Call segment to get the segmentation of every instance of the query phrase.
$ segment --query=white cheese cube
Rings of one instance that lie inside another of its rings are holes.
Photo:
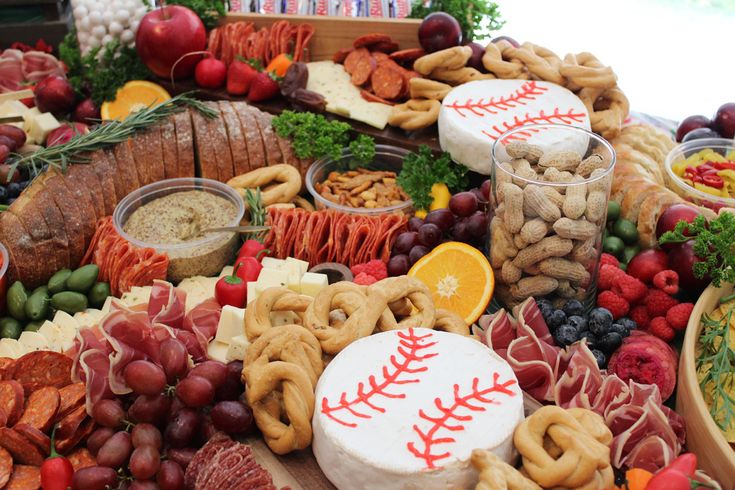
[[[226,361],[230,362],[234,360],[242,360],[244,359],[247,348],[250,344],[246,336],[244,335],[240,335],[232,338],[227,350],[226,357]]]
[[[307,272],[309,268],[309,263],[305,261],[293,258],[294,257],[288,257],[284,260],[287,266],[291,266],[296,265],[300,277]]]
[[[41,114],[40,110],[36,107],[32,107],[34,108],[29,109],[22,114],[23,120],[23,129],[26,133],[30,133],[31,125],[32,121],[39,115]],[[30,142],[30,137],[28,143],[39,143],[34,140]]]
[[[328,279],[327,275],[318,273],[308,272],[301,277],[301,293],[310,296],[315,297],[319,291],[328,285]]]
[[[19,343],[18,340],[7,338],[3,338],[5,339],[0,339],[0,346],[4,346],[7,355],[3,357],[9,357],[15,359],[19,358],[27,352],[24,345]]]
[[[108,296],[105,301],[101,310],[101,312],[105,315],[110,312],[112,304],[113,299],[117,299],[112,296]]]
[[[104,316],[101,310],[89,308],[84,311],[75,313],[73,317],[77,323],[81,327],[91,327],[97,325],[101,321]]]
[[[44,350],[48,348],[48,343],[45,337],[37,332],[27,331],[23,331],[18,339],[18,343],[24,346],[26,352],[30,352],[40,350]]]
[[[300,274],[298,270],[288,269],[287,272],[288,274],[287,287],[291,290],[297,293],[301,293],[300,283],[302,274]]]
[[[285,287],[288,283],[289,278],[288,271],[264,267],[261,271],[256,282],[256,290],[260,293],[269,288],[276,287]]]
[[[13,100],[20,101],[21,99],[30,98],[34,97],[34,92],[30,88],[21,90],[0,94],[0,103],[4,103],[9,100]]]
[[[18,100],[7,100],[0,104],[0,116],[7,117],[21,116],[30,109],[27,106]]]
[[[244,320],[245,310],[243,309],[228,305],[225,305],[222,310],[215,337],[215,341],[217,341],[229,344],[232,338],[243,334],[244,330]]]
[[[265,257],[261,260],[261,264],[265,270],[265,268],[276,269],[281,270],[285,266],[286,262],[285,260],[275,258],[271,257]]]
[[[35,141],[40,144],[44,142],[49,133],[61,125],[51,113],[43,113],[34,117],[30,125],[29,136]]]
[[[122,295],[121,300],[126,306],[130,307],[141,304],[148,303],[149,301],[150,295],[152,288],[151,286],[133,286],[130,291]]]
[[[207,354],[209,358],[215,360],[225,363],[227,362],[226,356],[229,345],[218,341],[213,341],[209,343]]]
[[[252,281],[247,283],[247,304],[249,304],[256,299],[257,299],[258,293],[256,286],[258,284],[254,281]]]
[[[49,350],[60,352],[62,349],[62,340],[63,340],[61,328],[52,322],[47,320],[41,326],[38,331],[38,333],[44,336],[47,342]]]
[[[55,315],[53,321],[61,330],[61,348],[63,352],[69,349],[73,346],[79,326],[72,316],[65,312],[59,310]]]

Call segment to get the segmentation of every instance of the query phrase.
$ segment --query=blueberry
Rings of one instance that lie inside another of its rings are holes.
[[[549,328],[554,329],[567,322],[567,318],[565,314],[562,310],[554,310],[549,316],[546,320],[547,324]]]
[[[592,349],[591,352],[595,359],[600,369],[604,369],[606,366],[607,362],[607,358],[604,353],[599,350],[595,349]]]
[[[623,337],[623,338],[629,336],[630,333],[626,326],[623,325],[619,323],[613,323],[610,328],[610,332],[613,333],[617,333]]]
[[[541,300],[537,300],[537,305],[543,316],[545,320],[549,317],[554,310],[552,303],[548,300],[544,299],[539,299]]]
[[[596,335],[601,336],[607,333],[613,322],[613,316],[610,311],[604,308],[595,308],[590,313],[588,321],[590,330]]]
[[[26,189],[30,184],[30,180],[24,180],[20,182],[19,181],[20,190],[22,191]]]
[[[21,188],[18,182],[12,182],[7,185],[7,194],[9,198],[14,198],[18,197],[21,191]]]
[[[12,197],[14,198],[8,198],[6,204],[9,205],[13,204],[14,201],[15,203],[16,198]]]
[[[597,345],[598,339],[594,334],[589,331],[583,331],[585,332],[581,332],[579,336],[579,340],[586,339],[587,344],[590,349],[591,349]]]
[[[629,331],[637,329],[638,326],[637,326],[636,322],[631,319],[627,317],[623,317],[619,319],[615,322],[617,323],[624,326]]]
[[[614,332],[610,332],[600,338],[596,345],[599,349],[606,353],[611,354],[621,346],[623,340],[622,336],[618,333]]]
[[[578,337],[578,333],[577,329],[572,326],[568,324],[564,324],[559,326],[554,333],[554,338],[558,345],[563,346],[567,346],[572,344],[577,341]]]
[[[575,299],[569,299],[564,305],[562,309],[567,316],[582,316],[584,313],[584,308],[581,302]]]
[[[2,186],[0,186],[0,204],[4,204],[8,196],[6,187]]]
[[[588,330],[588,322],[586,318],[577,315],[573,315],[568,317],[568,323],[576,328],[580,332],[584,332]]]

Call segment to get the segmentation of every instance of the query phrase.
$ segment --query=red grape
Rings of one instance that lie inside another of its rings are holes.
[[[461,192],[454,195],[450,198],[449,205],[449,209],[456,215],[462,217],[468,217],[476,211],[478,206],[477,197],[472,192],[466,191],[468,192]]]
[[[425,222],[420,218],[415,216],[409,219],[407,224],[409,232],[410,231],[418,231],[419,227]]]
[[[720,134],[713,130],[709,128],[697,128],[690,131],[682,138],[682,142],[686,142],[697,139],[710,138],[721,138]]]
[[[408,271],[411,265],[409,259],[408,255],[402,254],[400,255],[396,255],[390,258],[387,267],[387,271],[389,275],[393,277],[398,276],[405,275]]]
[[[143,395],[155,395],[161,393],[165,387],[166,383],[166,375],[161,367],[151,362],[143,360],[136,360],[127,365],[124,370],[124,377],[127,384],[136,394]]]
[[[149,480],[136,480],[132,482],[127,488],[127,490],[160,490],[156,482]]]
[[[121,403],[117,400],[107,399],[103,399],[94,404],[92,410],[92,417],[97,423],[105,427],[116,428],[118,427],[125,416],[125,412],[122,407]]]
[[[220,401],[225,400],[237,400],[243,392],[244,388],[241,379],[243,368],[243,361],[232,361],[227,364],[227,372],[225,382],[220,386],[216,390],[215,398]]]
[[[476,42],[471,42],[466,45],[472,49],[472,54],[470,58],[467,63],[467,66],[474,68],[479,71],[483,73],[488,73],[482,62],[482,58],[485,52],[485,47]]]
[[[171,404],[171,399],[163,393],[151,396],[138,396],[129,408],[128,413],[131,419],[137,422],[149,423],[158,425],[165,421],[168,415]]]
[[[162,437],[161,433],[157,427],[148,423],[138,423],[131,432],[131,438],[133,446],[136,448],[147,445],[152,446],[160,450],[162,447]]]
[[[421,258],[431,251],[426,247],[421,245],[417,245],[411,249],[408,256],[410,264],[412,265],[418,261]]]
[[[219,361],[213,360],[209,360],[196,365],[187,376],[200,376],[209,380],[212,385],[215,389],[223,384],[227,375],[227,368],[225,364]]]
[[[459,241],[466,242],[470,241],[472,237],[469,231],[468,225],[465,221],[456,223],[452,231],[452,235],[455,239]]]
[[[5,145],[0,145],[0,164],[7,165],[5,163],[11,152],[10,148]],[[14,176],[19,174],[19,172],[15,171]],[[2,180],[3,184],[7,182],[6,180]],[[8,173],[9,171],[9,167],[7,171]]]
[[[430,223],[438,226],[443,233],[448,233],[454,224],[455,220],[453,213],[449,209],[445,208],[441,208],[429,212],[425,219],[425,223]]]
[[[179,448],[187,446],[192,440],[198,431],[200,424],[200,418],[199,414],[196,410],[189,408],[183,408],[171,419],[166,428],[164,433],[164,437],[171,447]]]
[[[96,430],[89,436],[87,440],[86,445],[88,449],[92,454],[92,455],[96,456],[98,452],[101,447],[115,432],[112,428],[103,427]]]
[[[236,401],[224,401],[216,404],[210,413],[211,418],[216,428],[229,434],[245,433],[251,430],[253,425],[253,417],[252,410],[242,402]]]
[[[394,242],[391,250],[394,255],[403,254],[407,254],[413,246],[418,244],[418,231],[407,231],[402,233],[397,236]]]
[[[98,451],[97,458],[97,463],[101,466],[105,466],[111,468],[118,468],[123,466],[127,461],[132,450],[132,444],[130,434],[124,431],[119,431],[107,440]]]
[[[182,490],[184,487],[184,472],[180,465],[173,461],[162,461],[157,475],[156,480],[161,490]]]
[[[80,469],[74,472],[71,486],[73,490],[106,490],[112,488],[117,488],[118,480],[118,476],[115,470],[111,468],[100,466],[92,466],[86,468]]]
[[[135,478],[143,480],[153,477],[158,471],[160,463],[160,457],[159,450],[155,447],[146,445],[135,448],[130,458],[129,467],[131,473]]]
[[[713,120],[713,128],[717,130],[721,134],[723,138],[732,139],[735,135],[735,102],[729,102],[731,103],[726,103],[720,106],[717,111]]]
[[[513,46],[513,47],[518,48],[520,47],[520,43],[519,43],[514,39],[510,37],[506,36],[499,36],[494,38],[493,38],[491,42],[496,43],[502,40],[506,41]]]
[[[488,223],[486,215],[482,211],[478,211],[467,219],[467,227],[468,231],[472,237],[477,238],[481,238],[487,234],[488,230]]]
[[[168,459],[172,461],[177,463],[180,467],[185,469],[188,465],[196,453],[198,449],[186,447],[188,448],[169,448],[166,453]]]
[[[171,338],[163,341],[160,346],[160,361],[166,376],[168,382],[172,384],[185,375],[188,369],[188,353],[183,342],[177,339]]]
[[[419,229],[418,236],[419,242],[427,247],[432,248],[439,244],[441,240],[442,236],[442,232],[440,228],[436,225],[431,223],[426,223]]]
[[[487,200],[482,192],[479,188],[474,188],[469,191],[474,194],[478,202],[478,209],[482,207],[486,204]]]
[[[712,123],[708,118],[702,115],[696,115],[687,117],[680,122],[676,132],[676,142],[682,142],[684,136],[693,130],[699,128],[709,128]]]
[[[189,407],[197,408],[205,406],[211,403],[214,398],[214,388],[211,382],[207,379],[200,376],[193,376],[189,375],[176,385],[176,396]]]
[[[481,184],[480,189],[484,197],[485,201],[489,201],[490,199],[490,195],[492,183],[491,179],[487,179]]]

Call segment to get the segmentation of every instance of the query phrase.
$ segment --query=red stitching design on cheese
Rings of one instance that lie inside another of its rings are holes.
[[[476,376],[472,382],[472,392],[463,396],[459,394],[459,385],[455,384],[453,390],[454,403],[449,407],[445,407],[439,397],[435,398],[434,403],[440,415],[433,417],[427,414],[423,409],[419,409],[419,417],[431,423],[430,429],[424,433],[415,423],[412,428],[417,434],[423,447],[421,451],[414,442],[407,442],[407,449],[416,457],[426,462],[426,469],[434,469],[439,468],[435,463],[439,460],[450,457],[451,452],[433,453],[434,445],[457,442],[452,436],[442,437],[436,437],[438,432],[442,430],[453,432],[462,431],[466,427],[460,422],[470,422],[473,418],[471,414],[461,415],[457,413],[460,409],[466,409],[472,412],[480,412],[485,411],[485,407],[469,403],[476,402],[483,404],[500,404],[500,402],[486,396],[492,393],[499,393],[509,396],[517,396],[508,387],[517,384],[516,380],[509,380],[501,384],[498,383],[499,373],[493,373],[493,386],[482,390],[478,388],[479,380]],[[453,420],[461,423],[449,424]]]
[[[546,114],[543,109],[536,115],[531,115],[527,112],[524,117],[515,116],[511,122],[504,122],[500,124],[491,126],[492,130],[483,130],[480,132],[493,140],[498,139],[501,135],[510,130],[524,125],[549,123],[550,124],[564,124],[571,125],[575,123],[582,123],[587,115],[582,112],[574,112],[573,107],[563,114],[557,106],[552,114]],[[503,144],[514,140],[521,141],[525,141],[533,135],[546,128],[534,128],[517,132],[510,136],[504,139]]]
[[[477,116],[483,117],[487,114],[496,115],[500,111],[506,111],[521,106],[525,106],[528,101],[536,100],[536,96],[542,95],[550,89],[548,87],[538,86],[536,81],[529,81],[524,84],[512,94],[506,97],[501,97],[497,100],[493,97],[488,100],[482,98],[473,102],[473,99],[469,99],[463,104],[456,102],[447,105],[446,107],[455,110],[461,117],[467,117],[464,111],[468,111]]]
[[[338,423],[351,428],[357,427],[357,423],[339,418],[334,413],[344,410],[355,417],[363,419],[371,419],[372,415],[364,413],[365,409],[370,409],[383,414],[385,409],[375,404],[371,399],[379,395],[384,397],[401,399],[405,398],[405,393],[392,393],[385,390],[392,385],[399,385],[419,382],[418,377],[399,379],[403,374],[416,374],[428,370],[427,366],[418,366],[416,365],[439,354],[435,352],[427,352],[426,350],[436,345],[437,341],[429,342],[433,335],[430,331],[423,335],[418,335],[413,328],[395,333],[400,337],[397,356],[392,354],[389,359],[393,370],[388,365],[384,365],[381,369],[383,380],[378,382],[375,375],[368,376],[369,391],[365,391],[365,383],[359,382],[357,388],[357,393],[353,399],[347,401],[347,393],[343,391],[337,404],[330,406],[326,396],[322,400],[322,412],[328,417]],[[355,407],[362,404],[366,408],[358,411]]]

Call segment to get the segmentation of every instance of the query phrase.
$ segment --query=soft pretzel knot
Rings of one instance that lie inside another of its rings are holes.
[[[452,86],[438,81],[432,80],[426,78],[414,77],[409,80],[410,94],[411,98],[416,99],[421,99],[421,98],[441,101],[452,88]]]
[[[386,278],[367,287],[368,296],[379,290],[385,298],[388,304],[377,323],[379,330],[383,331],[407,328],[433,328],[435,323],[436,311],[429,289],[424,283],[412,277],[405,276]],[[405,317],[398,320],[397,316]]]
[[[629,112],[629,102],[626,96],[618,87],[608,89],[584,88],[576,95],[581,99],[588,111],[590,116],[590,123],[593,131],[603,136],[605,139],[610,140],[618,136],[622,128],[623,123]]]
[[[467,46],[456,46],[451,48],[446,49],[427,54],[418,59],[414,62],[413,69],[423,75],[428,75],[437,69],[442,69],[455,70],[464,67],[472,55],[472,49]]]
[[[581,413],[567,411],[557,406],[544,406],[521,423],[516,429],[514,436],[514,443],[523,460],[523,468],[530,478],[544,488],[577,489],[590,490],[613,487],[614,481],[613,471],[610,462],[610,447],[598,439],[612,440],[612,435],[607,427],[596,429],[591,434],[585,426],[601,427],[605,425],[601,417],[595,413],[586,414],[580,423]]]
[[[247,337],[250,342],[254,341],[266,332],[274,327],[271,317],[271,313],[288,312],[294,313],[297,320],[293,323],[303,323],[303,315],[309,305],[313,301],[310,296],[298,294],[286,288],[269,288],[264,291],[252,302],[247,307],[244,320],[244,330]]]
[[[576,55],[571,53],[566,55],[560,68],[560,72],[568,81],[567,86],[570,90],[575,91],[585,87],[591,88],[606,89],[615,87],[617,83],[617,78],[611,67],[603,65],[595,56],[588,52],[583,52]]]
[[[307,308],[304,317],[304,324],[320,342],[323,351],[328,354],[337,354],[353,341],[369,335],[375,330],[377,323],[388,303],[382,291],[376,290],[368,292],[366,287],[345,281],[341,281],[328,286],[319,291],[314,300]],[[341,309],[346,317],[344,321],[336,319],[330,313]]]
[[[530,75],[523,62],[518,59],[511,59],[510,54],[516,49],[507,40],[501,40],[497,42],[491,42],[486,46],[482,61],[484,67],[500,79],[529,79]]]
[[[295,325],[286,325],[270,329],[248,347],[244,361],[243,380],[247,388],[247,401],[252,409],[256,424],[263,434],[265,441],[275,454],[286,454],[294,450],[303,449],[311,445],[312,435],[311,421],[314,409],[316,383],[323,369],[322,353],[318,340],[305,328]]]
[[[451,85],[458,85],[477,80],[489,79],[493,79],[497,78],[493,74],[487,73],[482,73],[476,69],[471,67],[461,67],[463,68],[454,69],[438,68],[432,71],[429,76],[433,79],[439,80]]]
[[[418,130],[429,126],[437,122],[439,115],[441,104],[438,100],[424,99],[409,99],[406,103],[394,105],[387,121],[393,126],[396,126],[408,131]]]
[[[508,50],[508,54],[511,60],[519,60],[525,64],[528,71],[539,79],[562,85],[564,84],[564,77],[560,74],[560,70],[562,63],[561,59],[549,49],[527,42],[519,48],[512,48]]]
[[[462,317],[458,314],[452,311],[443,309],[437,309],[434,329],[466,336],[470,336],[470,328]]]
[[[489,451],[478,449],[472,451],[471,462],[473,466],[479,473],[479,481],[474,490],[542,490],[537,484],[527,478],[512,466],[504,462],[493,453]]]
[[[247,189],[261,188],[262,192],[261,198],[265,206],[277,203],[289,203],[300,191],[302,183],[301,176],[298,169],[288,164],[278,164],[272,166],[260,168],[238,176],[234,177],[227,182],[228,185],[234,188],[244,197]]]

